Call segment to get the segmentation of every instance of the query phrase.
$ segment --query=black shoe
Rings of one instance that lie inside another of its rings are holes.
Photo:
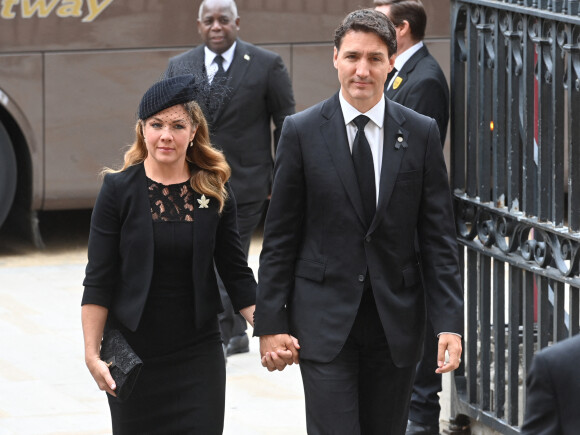
[[[227,348],[227,356],[229,356],[240,353],[245,353],[249,352],[249,339],[246,333],[238,336],[232,337],[229,342]]]
[[[408,421],[406,431],[406,435],[439,435],[439,428],[437,424],[437,426],[425,425],[409,420]]]

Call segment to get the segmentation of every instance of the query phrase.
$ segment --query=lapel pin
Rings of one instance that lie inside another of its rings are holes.
[[[401,84],[403,80],[403,78],[399,76],[397,76],[394,81],[392,88],[396,90]]]
[[[208,205],[210,200],[206,198],[204,194],[202,194],[201,199],[197,199],[197,200],[200,205],[199,204],[199,208],[208,208]]]
[[[248,61],[250,60],[250,56],[247,54],[245,54],[244,57],[245,60]]]
[[[395,149],[398,150],[402,147],[401,146],[405,149],[409,146],[408,145],[405,140],[404,137],[403,133],[399,128],[397,135],[397,141],[395,145]]]

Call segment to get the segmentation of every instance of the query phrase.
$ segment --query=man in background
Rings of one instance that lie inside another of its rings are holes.
[[[279,55],[238,39],[240,18],[234,0],[203,0],[200,5],[197,26],[204,44],[170,59],[166,76],[192,73],[206,76],[210,82],[219,82],[223,86],[216,87],[222,95],[216,95],[212,103],[219,100],[219,105],[213,109],[213,116],[209,120],[212,143],[224,152],[232,171],[230,182],[237,202],[238,227],[244,251],[248,254],[252,234],[260,223],[270,194],[273,164],[272,136],[271,123],[274,123],[274,148],[277,144],[284,118],[295,111],[295,103],[289,74]],[[220,316],[220,327],[227,355],[249,351],[249,341],[246,331],[246,322],[241,315],[235,313],[223,285],[219,279],[221,296],[225,311]]]
[[[524,420],[521,430],[521,435],[549,435],[553,434],[566,435],[578,434],[580,426],[580,414],[577,409],[580,401],[580,377],[578,373],[578,362],[580,358],[580,335],[576,335],[542,350],[535,355],[526,379],[526,404]]]
[[[442,147],[445,141],[449,115],[449,89],[443,71],[423,43],[427,19],[423,5],[420,0],[374,0],[375,9],[386,14],[395,25],[398,50],[393,69],[385,84],[385,93],[388,98],[420,113],[435,119],[438,125]],[[439,393],[442,389],[441,376],[435,372],[434,362],[437,354],[437,340],[430,319],[428,318],[425,337],[423,357],[417,365],[406,434],[411,435],[424,435],[439,434],[439,420],[440,414]]]
[[[385,85],[386,96],[390,99],[436,120],[439,129],[442,145],[444,145],[449,117],[449,88],[442,69],[423,43],[427,21],[425,10],[421,0],[374,0],[375,9],[384,13],[391,19],[396,29],[398,49],[393,70],[390,74]]]

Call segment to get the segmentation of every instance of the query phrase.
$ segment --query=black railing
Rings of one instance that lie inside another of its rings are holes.
[[[578,0],[452,0],[451,83],[451,179],[454,192],[458,237],[465,280],[466,307],[465,364],[456,375],[452,412],[464,414],[502,433],[519,433],[525,402],[525,377],[534,352],[580,331],[580,9]]]

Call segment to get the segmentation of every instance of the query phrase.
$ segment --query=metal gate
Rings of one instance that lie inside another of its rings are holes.
[[[456,373],[452,409],[455,414],[464,414],[501,433],[519,433],[525,405],[525,377],[534,353],[542,348],[579,332],[580,324],[580,9],[578,0],[451,0],[451,181],[454,192],[459,246],[465,285],[466,305],[465,365]]]

